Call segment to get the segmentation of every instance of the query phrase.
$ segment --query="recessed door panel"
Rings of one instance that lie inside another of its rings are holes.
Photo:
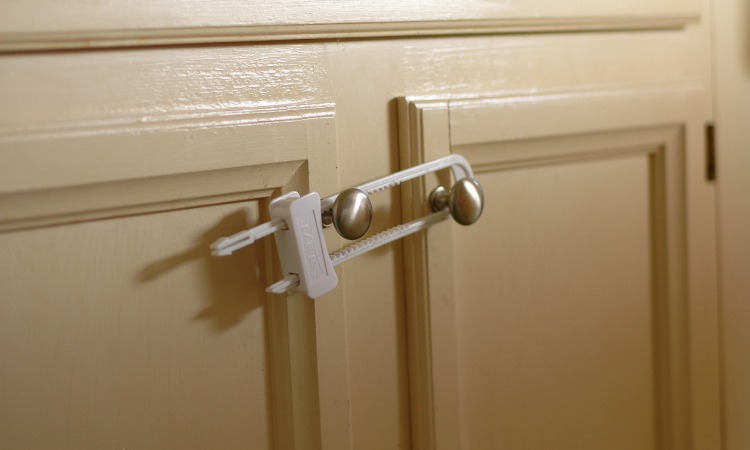
[[[267,279],[264,248],[256,247],[238,255],[241,262],[213,258],[204,250],[213,240],[253,223],[247,209],[257,211],[257,201],[238,205],[224,205],[0,234],[2,295],[0,303],[0,352],[3,356],[2,387],[3,408],[2,441],[8,448],[205,448],[209,447],[271,449],[272,403],[267,297],[263,289]]]
[[[460,387],[465,425],[470,448],[653,448],[655,441],[652,268],[650,246],[649,157],[637,155],[477,174],[479,180],[492,198],[475,228],[454,230],[456,291],[462,300],[456,303]]]

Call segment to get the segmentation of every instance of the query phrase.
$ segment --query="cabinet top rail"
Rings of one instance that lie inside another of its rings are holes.
[[[349,0],[300,2],[292,0],[254,2],[251,8],[243,0],[227,0],[220,2],[204,2],[199,0],[111,2],[89,2],[46,0],[4,0],[0,6],[0,52],[215,43],[226,43],[326,39],[356,39],[374,37],[404,37],[464,34],[514,33],[592,30],[625,30],[681,27],[698,21],[701,9],[695,0],[624,0],[616,2],[589,0],[566,2],[555,0],[484,2],[473,0],[411,0],[372,2]]]

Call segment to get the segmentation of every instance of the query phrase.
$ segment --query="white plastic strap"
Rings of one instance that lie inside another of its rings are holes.
[[[357,242],[329,254],[331,261],[333,267],[337,266],[357,256],[427,228],[446,219],[451,216],[447,210],[442,210],[417,219],[405,224],[399,225],[379,233],[371,237]],[[265,289],[267,293],[281,294],[298,285],[300,280],[298,275],[292,274]]]
[[[229,237],[220,238],[211,245],[212,253],[213,256],[226,256],[231,254],[235,251],[249,245],[262,238],[281,230],[287,229],[286,223],[281,217],[244,231],[235,234]]]
[[[449,156],[415,166],[356,187],[365,193],[370,194],[400,185],[403,182],[413,179],[450,167],[454,175],[454,179],[457,180],[468,177],[473,177],[473,173],[470,165],[462,155],[454,154]],[[323,199],[321,207],[324,211],[332,207],[339,194],[334,194]]]
[[[448,210],[446,209],[428,215],[404,224],[396,226],[370,237],[354,243],[329,254],[334,267],[366,252],[425,229],[450,217]]]

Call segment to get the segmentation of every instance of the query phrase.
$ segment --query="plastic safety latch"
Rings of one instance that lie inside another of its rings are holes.
[[[334,289],[338,282],[337,276],[328,253],[321,221],[321,200],[319,194],[313,192],[302,197],[296,192],[291,192],[272,201],[269,207],[270,216],[274,219],[281,218],[287,223],[287,229],[276,231],[274,235],[279,252],[282,269],[286,278],[299,277],[299,283],[289,287],[288,291],[294,293],[305,293],[311,298],[316,298]]]

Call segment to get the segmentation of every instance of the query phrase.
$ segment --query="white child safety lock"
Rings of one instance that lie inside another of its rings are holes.
[[[419,165],[322,199],[315,192],[302,196],[295,191],[272,200],[269,207],[271,221],[214,242],[211,247],[213,256],[226,256],[270,234],[274,234],[285,278],[267,288],[268,293],[304,293],[311,298],[316,298],[334,289],[338,282],[334,267],[363,253],[424,229],[451,216],[461,225],[470,225],[478,220],[483,210],[484,201],[482,187],[473,177],[473,173],[466,159],[459,155],[453,155]],[[328,254],[322,228],[333,225],[342,237],[351,240],[359,239],[366,233],[372,220],[372,207],[368,195],[400,184],[400,183],[450,167],[456,181],[449,191],[440,185],[431,192],[429,200],[433,213],[384,231]]]

